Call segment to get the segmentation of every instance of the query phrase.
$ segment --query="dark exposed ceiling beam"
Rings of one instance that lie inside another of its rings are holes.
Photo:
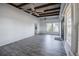
[[[24,6],[25,5],[30,4],[28,3],[23,3],[19,5],[18,6],[13,4],[14,3],[7,3],[17,8],[22,9],[20,7]]]
[[[15,7],[19,9],[20,9],[22,8],[20,8],[12,3],[7,3],[10,5]],[[22,10],[25,12],[30,13],[26,11],[22,9]]]
[[[61,3],[49,3],[39,6],[35,7],[35,9],[38,9],[46,7],[53,5],[59,4]],[[32,10],[30,9],[29,9],[27,10]]]
[[[50,6],[53,5],[60,4],[58,3],[49,3],[47,4],[35,7],[35,9],[37,9]]]
[[[30,3],[23,3],[19,5],[16,7],[21,7],[26,5]]]
[[[56,11],[54,12],[44,13],[38,15],[50,14],[58,13],[58,15],[60,11]]]
[[[54,13],[56,12],[52,13],[42,14],[39,16],[34,15],[36,14],[31,14],[37,17],[41,17],[50,16],[59,15],[59,13]],[[11,3],[8,3],[8,4],[13,6],[19,9],[21,9],[21,8]],[[25,11],[22,9],[24,12],[29,13],[28,11]]]
[[[19,9],[20,9],[22,8],[20,8],[15,5],[11,3],[7,3],[10,5],[15,7]],[[22,9],[23,11],[27,13],[29,13],[29,12]],[[36,16],[37,18],[37,16],[33,14],[33,16]]]
[[[17,6],[11,3],[8,3],[8,4],[13,6],[17,8]]]
[[[57,13],[52,13],[54,14],[50,13],[52,14],[44,14],[39,16],[43,16],[48,15],[53,15],[57,14],[60,15]]]
[[[42,17],[53,16],[58,16],[60,14],[48,14],[50,15],[46,15],[36,16],[38,17]]]
[[[24,12],[31,13],[29,12],[24,10]]]
[[[33,13],[30,15],[36,16],[36,17],[38,16]],[[30,13],[30,12],[24,10],[25,12],[30,14]]]
[[[45,12],[49,11],[58,10],[61,8],[59,7],[55,8],[53,8],[45,10],[43,11]]]
[[[41,12],[36,12],[39,14],[47,13],[56,12],[60,12],[60,9],[56,10],[44,12],[43,13]]]

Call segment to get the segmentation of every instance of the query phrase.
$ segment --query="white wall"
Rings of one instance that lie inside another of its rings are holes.
[[[45,22],[42,20],[40,20],[40,33],[46,33],[46,22]]]
[[[16,8],[7,4],[0,4],[0,46],[14,42],[20,40],[24,38],[30,37],[30,36],[34,35],[34,24],[37,23],[38,25],[38,32],[39,30],[39,23],[38,18],[35,17],[31,15],[24,12],[23,11]]]
[[[49,16],[51,17],[46,17],[46,21],[45,19],[44,21],[45,17],[41,17],[40,20],[40,33],[47,33],[46,24],[47,23],[52,23],[59,22],[60,24],[59,16]],[[51,34],[56,34],[54,33],[48,33]],[[60,27],[59,26],[59,28],[60,28]]]

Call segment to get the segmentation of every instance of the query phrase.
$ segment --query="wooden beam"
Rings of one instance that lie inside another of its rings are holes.
[[[58,10],[49,11],[45,12],[36,12],[39,14],[46,13],[57,12],[59,11],[60,12],[59,8]]]
[[[53,14],[58,13],[58,15],[60,11],[56,11],[54,12],[44,13],[38,14],[40,15],[51,14]]]
[[[29,13],[29,12],[22,9],[11,3],[7,3],[10,5],[22,10],[27,13]]]
[[[47,7],[53,5],[60,4],[58,3],[49,3],[47,4],[35,7],[35,9],[37,9]]]
[[[58,13],[55,13],[51,14],[45,14],[39,16],[51,15],[57,14],[60,15]]]
[[[13,6],[17,8],[17,6],[11,3],[8,3],[8,4]]]
[[[53,5],[59,4],[61,3],[48,3],[46,4],[35,7],[35,9],[38,9],[46,7]],[[27,10],[31,10],[31,8],[30,8]]]
[[[46,15],[36,16],[38,17],[42,17],[53,16],[58,16],[60,14],[49,14],[51,15]]]
[[[44,12],[56,10],[60,9],[60,7],[56,7],[58,8],[53,8],[45,10],[44,11]]]
[[[19,5],[16,7],[21,7],[26,5],[30,3],[23,3]]]
[[[24,12],[29,13],[31,12],[29,12],[24,10]]]
[[[22,10],[27,13],[29,13],[29,12],[22,9],[11,3],[7,3],[10,5]],[[36,17],[38,17],[34,14],[31,14]]]
[[[59,14],[52,13],[54,14],[50,13],[52,14],[49,13],[48,14],[44,14],[39,16],[37,16],[34,14],[32,14],[33,16],[40,17],[50,16],[59,15]],[[19,9],[22,9],[20,8],[15,5],[11,3],[8,3],[8,4],[13,6]],[[23,11],[29,13],[28,11],[24,11],[22,8]]]

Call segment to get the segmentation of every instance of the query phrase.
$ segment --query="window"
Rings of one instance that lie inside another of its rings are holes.
[[[59,32],[59,23],[53,23],[53,32]]]
[[[71,12],[71,5],[70,3],[66,9],[65,15],[66,27],[66,31],[67,35],[66,33],[66,39],[69,45],[71,46],[71,39],[72,35],[71,37],[72,33],[72,25]]]
[[[59,30],[59,23],[48,23],[46,24],[47,26],[47,32],[57,32],[58,34]]]
[[[53,24],[51,23],[47,23],[47,32],[53,32]]]

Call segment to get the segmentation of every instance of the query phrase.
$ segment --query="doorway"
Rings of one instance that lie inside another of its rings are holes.
[[[34,24],[34,27],[35,31],[34,32],[36,36],[37,33],[37,24]]]
[[[61,22],[61,37],[64,41],[64,17]]]

